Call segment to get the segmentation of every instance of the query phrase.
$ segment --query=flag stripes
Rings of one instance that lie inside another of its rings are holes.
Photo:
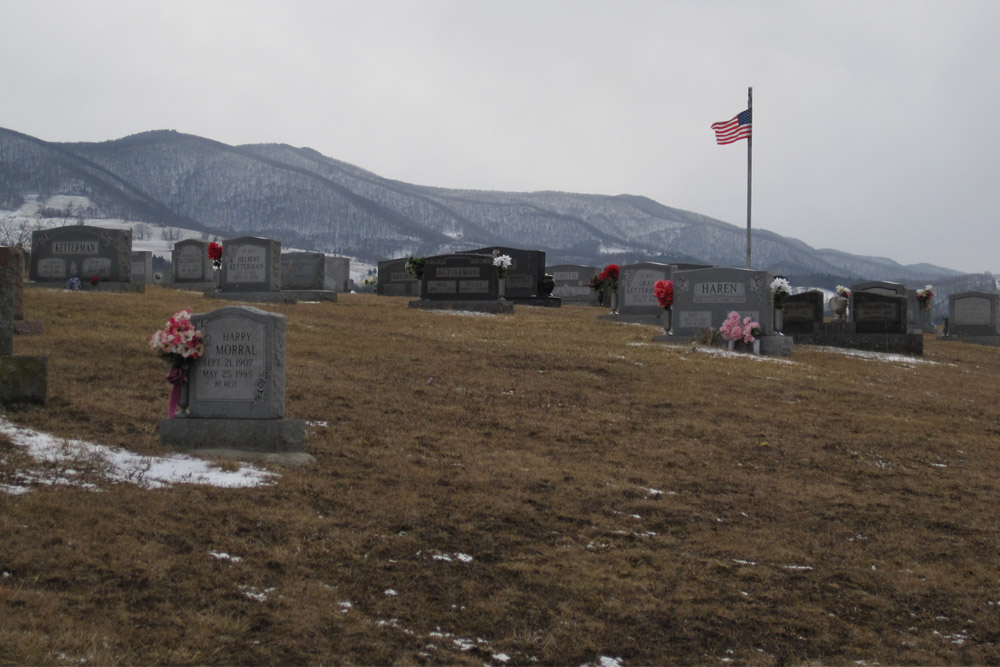
[[[717,143],[721,145],[725,144],[729,144],[742,139],[751,137],[751,130],[752,126],[751,119],[753,110],[747,109],[728,121],[713,123],[711,127],[715,130]]]

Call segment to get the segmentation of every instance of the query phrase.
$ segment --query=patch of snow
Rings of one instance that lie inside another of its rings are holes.
[[[220,560],[230,560],[233,562],[239,562],[243,559],[240,557],[232,556],[227,553],[223,552],[217,552],[211,551],[207,553],[213,557]]]
[[[148,489],[168,487],[177,484],[202,484],[226,488],[241,488],[273,484],[276,473],[246,465],[235,471],[222,470],[209,461],[179,454],[164,456],[144,456],[122,449],[116,449],[76,439],[64,439],[31,429],[19,427],[0,416],[0,434],[7,436],[15,446],[21,447],[34,459],[44,462],[91,462],[111,483],[131,483]],[[54,483],[96,488],[64,477],[37,477],[35,483]],[[0,490],[8,491],[6,487],[0,485]]]
[[[817,346],[813,348],[818,351],[856,357],[868,360],[907,364],[924,364],[937,365],[937,362],[907,355],[891,353],[886,353],[853,349],[822,346]]]

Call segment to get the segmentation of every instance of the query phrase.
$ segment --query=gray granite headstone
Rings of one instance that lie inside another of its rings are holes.
[[[408,257],[399,259],[386,260],[378,262],[378,270],[376,286],[376,293],[383,296],[420,296],[420,282],[409,274],[405,268]]]
[[[591,280],[600,273],[600,269],[591,266],[563,264],[546,267],[546,273],[552,275],[555,285],[552,296],[561,298],[564,303],[587,305],[599,305],[599,292],[590,287]]]
[[[324,284],[326,271],[326,266],[323,253],[315,252],[283,252],[281,256],[281,288],[285,290],[325,290]]]
[[[63,283],[73,277],[78,277],[84,283],[95,276],[102,282],[131,284],[131,257],[132,235],[131,230],[120,230],[76,225],[36,231],[32,235],[32,249],[30,263],[30,279],[36,282]]]
[[[277,292],[281,284],[281,242],[276,240],[257,237],[242,237],[223,241],[222,273],[220,286],[222,292]]]
[[[907,292],[906,286],[900,283],[885,281],[869,281],[855,284],[850,287],[852,293],[861,292],[866,292],[878,294],[898,296],[905,296]]]
[[[350,291],[350,258],[338,256],[325,256],[325,270],[324,285],[323,289],[342,293],[346,293]]]
[[[201,283],[213,281],[214,277],[212,263],[208,256],[208,242],[192,239],[176,242],[173,247],[172,264],[173,282],[178,283]]]
[[[15,268],[0,268],[0,406],[28,403],[42,404],[45,402],[47,383],[47,358],[41,357],[13,356],[14,314]]]
[[[675,335],[696,335],[708,328],[717,331],[730,312],[738,311],[742,318],[748,316],[760,323],[763,335],[773,334],[773,295],[770,287],[773,277],[772,272],[732,268],[706,268],[686,271],[674,271],[672,275],[674,286],[673,326]]]
[[[205,352],[202,358],[191,365],[189,415],[193,418],[252,419],[279,419],[284,416],[285,400],[285,340],[286,318],[282,315],[268,312],[252,307],[226,307],[211,312],[192,315],[192,324],[204,334]]]
[[[789,295],[785,298],[784,305],[783,326],[782,331],[787,334],[804,333],[814,333],[824,321],[824,292],[817,290],[811,290],[802,293]]]
[[[851,311],[856,333],[860,334],[883,333],[895,334],[899,333],[904,334],[908,332],[907,319],[907,300],[904,288],[902,293],[898,295],[880,293],[872,291],[856,291],[852,293]]]
[[[424,298],[433,301],[478,301],[497,300],[499,295],[497,271],[493,264],[493,256],[462,253],[429,257],[425,259],[423,279],[423,290]]]
[[[1000,294],[977,291],[969,291],[949,295],[949,334],[955,336],[1000,336]]]
[[[658,263],[646,262],[620,266],[619,277],[619,295],[618,312],[619,316],[647,316],[655,319],[661,317],[663,309],[659,304],[654,292],[655,283],[659,280],[671,280],[671,269],[670,265]]]
[[[539,284],[545,273],[545,252],[541,251],[499,246],[493,246],[464,252],[461,254],[493,255],[496,250],[501,255],[508,255],[511,259],[511,265],[505,278],[504,297],[510,299],[525,299],[540,296]]]
[[[132,282],[136,284],[152,284],[152,251],[132,251],[132,257],[131,270]]]

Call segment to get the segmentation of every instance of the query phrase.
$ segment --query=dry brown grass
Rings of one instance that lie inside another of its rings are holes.
[[[650,342],[656,329],[599,322],[596,309],[518,307],[515,316],[474,317],[410,310],[405,299],[342,294],[339,303],[263,307],[288,316],[287,416],[313,421],[307,444],[316,466],[285,469],[274,486],[235,490],[190,485],[154,490],[100,481],[101,492],[42,484],[25,495],[0,496],[0,573],[0,654],[0,664],[500,664],[501,652],[514,664],[584,664],[608,655],[629,664],[786,663],[984,664],[1000,662],[1000,537],[998,471],[1000,349],[925,340],[925,363],[898,363],[799,347],[789,363],[722,356]],[[164,365],[146,348],[147,337],[181,306],[204,312],[225,304],[153,287],[143,296],[28,289],[27,318],[44,320],[44,336],[15,338],[15,353],[49,357],[47,406],[6,414],[17,424],[148,454],[162,454],[155,431],[168,399]],[[0,435],[0,484],[35,464]]]

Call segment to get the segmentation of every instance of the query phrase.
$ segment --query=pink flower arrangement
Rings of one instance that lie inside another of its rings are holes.
[[[756,338],[760,336],[760,324],[749,317],[744,317],[741,322],[740,314],[736,311],[732,311],[720,327],[720,333],[725,340],[739,341],[741,340],[746,343],[752,343]]]
[[[659,302],[660,306],[665,309],[669,309],[673,303],[674,286],[672,281],[666,280],[658,280],[654,285],[654,293]]]
[[[164,328],[154,333],[149,342],[149,347],[162,356],[170,358],[176,363],[199,359],[204,353],[204,341],[202,332],[195,329],[190,320],[191,312],[185,309],[177,312],[169,319]]]

